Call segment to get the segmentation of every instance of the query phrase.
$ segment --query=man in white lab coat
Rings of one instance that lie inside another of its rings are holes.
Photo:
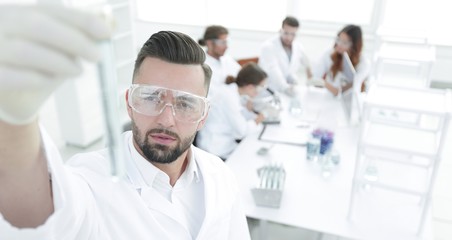
[[[58,152],[43,129],[39,127],[36,114],[40,105],[63,80],[80,72],[77,61],[81,58],[99,60],[95,42],[108,37],[108,29],[100,18],[80,12],[58,7],[1,7],[0,9],[2,25],[0,33],[2,55],[0,63],[0,237],[6,239],[190,239],[249,239],[249,233],[238,197],[238,190],[233,175],[219,158],[191,146],[196,131],[203,126],[208,110],[208,104],[205,98],[209,86],[210,70],[204,63],[205,55],[202,49],[190,38],[184,34],[172,32],[160,32],[153,35],[144,45],[137,58],[132,85],[127,94],[128,111],[133,123],[133,131],[123,135],[127,179],[112,183],[109,173],[109,162],[106,150],[77,155],[70,160],[70,166],[63,166]],[[39,26],[47,30],[45,35],[32,26]]]
[[[283,92],[291,95],[295,92],[293,86],[299,82],[299,78],[298,75],[302,67],[306,68],[307,77],[311,78],[311,72],[308,59],[300,42],[294,40],[300,25],[297,19],[289,16],[284,19],[279,34],[264,42],[261,48],[261,52],[259,58],[259,65],[269,74],[268,81],[269,88],[275,91]]]
[[[229,55],[225,53],[228,47],[228,38],[229,32],[225,27],[216,25],[212,25],[207,27],[204,34],[203,38],[198,40],[198,43],[202,46],[206,46],[206,64],[208,64],[212,70],[212,77],[210,89],[212,95],[215,90],[215,86],[220,85],[224,85],[228,76],[236,77],[241,67],[236,60],[235,60]]]

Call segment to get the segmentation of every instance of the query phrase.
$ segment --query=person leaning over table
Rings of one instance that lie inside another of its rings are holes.
[[[361,28],[356,25],[348,25],[341,29],[337,35],[333,48],[326,51],[319,60],[313,67],[313,79],[323,79],[325,88],[326,88],[336,97],[341,91],[343,92],[351,88],[353,84],[357,84],[361,85],[365,79],[369,76],[370,70],[370,65],[369,60],[362,55],[363,41]],[[344,78],[342,71],[342,56],[344,52],[347,52],[356,71],[354,80],[343,80]]]
[[[232,77],[228,78],[228,85],[221,86],[218,92],[211,100],[211,111],[203,129],[200,129],[197,140],[197,146],[226,160],[238,144],[237,140],[244,138],[249,133],[258,129],[259,124],[265,119],[263,113],[253,113],[250,118],[250,113],[254,109],[250,101],[261,92],[265,90],[265,86],[267,75],[256,63],[248,63],[241,69],[236,78]]]
[[[145,43],[137,56],[131,85],[126,95],[128,111],[133,123],[133,131],[123,133],[123,146],[126,152],[125,165],[126,177],[118,182],[111,181],[107,150],[79,154],[70,159],[68,165],[64,165],[57,149],[39,123],[37,116],[39,107],[61,83],[81,72],[78,61],[83,58],[95,61],[100,59],[97,41],[109,38],[111,31],[100,17],[59,6],[23,6],[1,5],[0,10],[0,42],[0,137],[0,239],[63,239],[67,240],[108,239],[250,239],[246,221],[238,196],[238,188],[232,173],[220,159],[191,145],[196,131],[202,128],[208,113],[209,105],[206,99],[211,74],[210,69],[205,63],[205,53],[194,40],[182,33],[164,31],[153,34]],[[45,35],[40,29],[46,29]]]

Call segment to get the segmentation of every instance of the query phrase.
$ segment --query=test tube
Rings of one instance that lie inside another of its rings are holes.
[[[266,165],[265,167],[262,167],[259,173],[260,181],[259,188],[265,188],[266,186],[267,177],[268,173]]]
[[[104,115],[105,127],[105,137],[109,155],[111,176],[115,182],[124,176],[124,154],[121,135],[121,125],[119,121],[118,106],[118,99],[117,95],[118,91],[117,86],[117,80],[115,72],[116,67],[114,62],[112,42],[109,39],[100,43],[102,58],[98,65],[99,80],[102,102],[102,107]]]

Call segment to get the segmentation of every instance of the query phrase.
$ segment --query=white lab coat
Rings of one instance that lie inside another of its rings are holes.
[[[111,180],[108,169],[109,164],[106,150],[76,155],[69,162],[69,166],[63,166],[56,148],[50,144],[47,136],[44,141],[52,177],[52,184],[55,201],[55,212],[44,225],[34,229],[18,229],[13,227],[0,216],[0,239],[29,240],[119,240],[132,239],[136,240],[159,239],[177,240],[192,239],[190,233],[175,220],[171,217],[173,213],[161,201],[162,197],[154,190],[146,186],[130,157],[130,152],[126,150],[126,165],[127,179],[116,183]],[[200,240],[221,239],[219,240],[250,239],[245,216],[241,208],[237,184],[233,174],[219,158],[192,146],[193,155],[198,165],[204,181],[206,216],[196,239]],[[124,136],[124,145],[127,149],[128,143],[132,138],[131,132],[126,132]],[[156,221],[166,218],[166,222]]]
[[[209,97],[214,95],[216,91],[216,85],[224,85],[226,80],[227,76],[231,76],[236,77],[241,68],[237,61],[230,56],[226,54],[224,55],[218,60],[206,53],[206,64],[208,64],[212,70],[212,75],[210,87],[209,92]]]
[[[335,88],[339,88],[341,85],[341,80],[345,78],[342,72],[338,72],[333,79],[330,69],[333,64],[331,57],[332,52],[333,53],[334,49],[330,50],[326,51],[316,63],[313,67],[312,71],[314,79],[319,79],[325,76],[325,80],[335,87]],[[353,81],[355,86],[361,86],[364,80],[369,77],[370,71],[370,64],[368,59],[361,55],[359,64],[355,68],[356,73]]]
[[[249,133],[252,131],[258,130],[258,126],[253,119],[247,120],[245,114],[247,110],[241,103],[240,94],[239,96],[237,84],[233,83],[228,85],[218,86],[217,92],[210,100],[211,106],[208,117],[203,128],[198,132],[197,143],[200,148],[225,159],[229,156],[238,145],[235,139],[242,139]]]
[[[124,144],[126,151],[126,166],[127,180],[119,183],[113,183],[110,179],[108,169],[108,154],[106,150],[90,153],[76,155],[68,163],[89,183],[110,233],[116,239],[134,239],[138,240],[153,239],[171,239],[185,240],[192,239],[190,233],[177,218],[176,213],[168,205],[168,201],[152,188],[147,186],[136,166],[130,158],[129,144],[132,139],[132,133],[127,131],[124,135]],[[205,218],[196,239],[231,239],[250,239],[245,216],[241,208],[237,184],[233,174],[219,158],[192,146],[193,158],[197,163],[204,182],[205,204]]]
[[[107,240],[111,239],[107,230],[103,224],[102,217],[97,207],[96,202],[90,189],[87,183],[79,176],[71,172],[64,166],[57,148],[56,148],[47,134],[42,131],[42,138],[48,162],[49,173],[51,174],[54,205],[54,212],[47,220],[44,224],[36,228],[27,228],[19,229],[13,226],[0,215],[0,240],[35,240],[39,239],[46,240],[100,240],[98,239]]]
[[[309,61],[306,54],[304,53],[304,49],[301,43],[295,40],[292,42],[292,55],[290,60],[283,46],[279,34],[266,41],[262,45],[258,63],[268,75],[268,84],[271,89],[282,92],[291,85],[286,81],[289,79],[298,80],[298,73],[302,67],[309,67]]]

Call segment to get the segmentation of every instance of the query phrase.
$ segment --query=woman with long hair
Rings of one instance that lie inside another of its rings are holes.
[[[361,85],[368,76],[370,69],[370,65],[368,60],[362,56],[363,41],[361,28],[356,25],[347,25],[338,33],[332,50],[328,50],[322,57],[318,63],[314,66],[313,71],[314,78],[321,78],[325,80],[325,86],[333,95],[337,96],[339,93],[347,90],[355,84]],[[356,72],[354,79],[348,79],[343,73],[343,68],[345,59],[343,55],[346,52]]]

